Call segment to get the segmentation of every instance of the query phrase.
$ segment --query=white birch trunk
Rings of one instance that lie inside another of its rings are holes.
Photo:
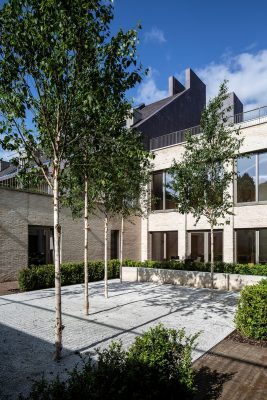
[[[212,292],[214,288],[214,229],[212,224],[211,226],[211,288]]]
[[[120,244],[120,283],[122,283],[122,272],[123,256],[123,245],[124,229],[124,219],[122,215],[121,222],[121,227]]]
[[[84,198],[84,286],[85,284],[84,292],[84,314],[87,315],[89,314],[89,291],[88,284],[89,280],[88,267],[88,231],[89,227],[88,220],[88,179],[86,175],[85,177]]]
[[[62,344],[62,332],[63,328],[62,323],[61,300],[61,280],[60,257],[60,247],[61,227],[59,223],[59,201],[58,178],[58,169],[55,169],[54,176],[53,198],[54,220],[54,253],[55,261],[54,259],[55,267],[55,347],[54,360],[59,360],[61,356]]]
[[[108,298],[108,269],[107,260],[108,234],[108,219],[109,218],[105,217],[105,226],[104,233],[105,233],[104,240],[104,284],[105,298]]]

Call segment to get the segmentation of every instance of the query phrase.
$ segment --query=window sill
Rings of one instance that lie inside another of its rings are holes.
[[[263,201],[253,202],[249,202],[235,203],[234,202],[234,207],[252,206],[259,205],[267,205],[267,200]]]
[[[164,210],[151,210],[150,214],[166,213],[171,212],[177,212],[177,209],[166,209]]]

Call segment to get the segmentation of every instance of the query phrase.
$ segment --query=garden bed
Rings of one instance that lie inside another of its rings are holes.
[[[151,282],[165,284],[174,284],[184,286],[188,286],[200,288],[211,288],[211,277],[210,272],[178,270],[155,268],[131,267],[122,267],[122,280],[125,282]],[[216,273],[214,275],[214,288],[221,290],[240,291],[244,286],[256,284],[266,276],[256,275],[235,274],[229,273]]]

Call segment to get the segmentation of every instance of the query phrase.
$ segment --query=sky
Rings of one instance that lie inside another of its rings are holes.
[[[168,77],[173,74],[184,84],[185,68],[190,67],[197,73],[207,86],[207,94],[208,98],[217,94],[219,85],[224,79],[228,80],[229,91],[235,91],[247,110],[260,106],[267,105],[267,27],[266,23],[267,7],[267,2],[263,0],[243,1],[237,0],[233,1],[189,0],[184,1],[174,0],[114,0],[115,16],[113,27],[114,31],[120,27],[127,29],[135,27],[138,22],[143,26],[139,36],[140,42],[138,49],[139,58],[144,67],[149,68],[150,72],[141,85],[131,91],[130,95],[136,104],[143,102],[147,104],[167,96],[168,82]]]
[[[120,28],[127,29],[136,27],[139,22],[142,27],[139,34],[138,57],[144,68],[149,68],[149,73],[142,83],[128,93],[128,97],[136,105],[142,103],[148,104],[168,96],[168,77],[173,74],[184,84],[185,69],[189,67],[195,71],[207,86],[207,99],[217,94],[219,85],[225,78],[229,81],[228,86],[230,91],[234,91],[243,103],[247,110],[262,106],[267,105],[267,2],[263,0],[256,0],[252,2],[247,0],[227,0],[221,1],[201,0],[114,0],[114,20],[112,24],[113,34]],[[0,0],[0,6],[5,1]],[[0,157],[4,155],[0,150]]]

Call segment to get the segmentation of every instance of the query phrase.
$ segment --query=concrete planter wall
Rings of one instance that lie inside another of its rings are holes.
[[[122,267],[122,280],[125,282],[151,282],[164,284],[174,284],[184,286],[188,286],[200,288],[210,288],[210,273],[208,272],[190,271],[146,268],[126,267]],[[221,290],[240,291],[245,285],[252,285],[257,283],[264,278],[266,279],[266,276],[245,275],[221,273],[214,273],[214,288]]]

